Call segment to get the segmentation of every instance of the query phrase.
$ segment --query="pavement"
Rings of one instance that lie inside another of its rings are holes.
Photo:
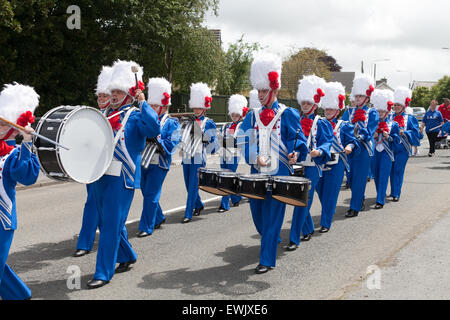
[[[90,300],[105,299],[230,300],[289,299],[293,300],[330,299],[450,299],[446,268],[450,261],[450,252],[447,248],[450,202],[450,150],[438,150],[435,158],[427,158],[427,143],[425,138],[418,157],[411,158],[408,164],[402,197],[399,203],[388,202],[383,210],[374,210],[376,193],[373,182],[368,184],[366,192],[367,210],[354,219],[346,219],[344,215],[348,208],[351,194],[349,190],[341,190],[332,229],[326,234],[316,233],[311,241],[302,243],[295,252],[287,252],[283,248],[288,242],[293,207],[287,206],[281,237],[276,268],[264,275],[256,275],[254,271],[259,259],[260,238],[255,229],[247,201],[225,213],[217,213],[220,198],[201,192],[201,197],[206,203],[204,212],[188,224],[182,224],[186,194],[180,165],[173,166],[166,179],[160,203],[168,221],[148,238],[136,239],[143,198],[137,189],[127,224],[130,241],[138,255],[138,260],[130,272],[115,275],[110,284],[97,290],[86,290],[86,282],[91,279],[95,269],[97,242],[92,253],[81,258],[73,258],[86,194],[84,185],[73,183],[46,184],[45,176],[39,178],[40,187],[22,189],[16,193],[19,227],[15,235],[8,262],[32,290],[34,299],[86,299]],[[311,210],[316,229],[320,228],[320,204],[316,199]],[[248,172],[248,167],[242,166],[239,171]]]

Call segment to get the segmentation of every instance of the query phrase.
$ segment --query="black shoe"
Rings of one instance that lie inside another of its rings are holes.
[[[202,213],[201,212],[204,208],[203,206],[202,208],[196,209],[195,208],[193,214],[194,216],[198,216]]]
[[[344,189],[350,189],[350,187],[349,183],[347,183],[344,185]]]
[[[121,273],[126,272],[132,269],[129,267],[137,261],[132,261],[130,262],[120,263],[118,267],[115,269],[115,273]]]
[[[399,198],[393,197],[392,196],[392,201],[395,202],[399,202]]]
[[[318,231],[321,233],[328,233],[330,229],[322,226],[320,230]]]
[[[88,250],[82,250],[80,249],[76,251],[73,256],[76,257],[81,257],[90,253],[90,251]]]
[[[432,153],[428,153],[428,156],[431,157],[434,155]]]
[[[152,234],[142,231],[140,231],[137,235],[138,238],[142,238],[150,236]]]
[[[301,241],[306,242],[311,240],[314,233],[314,230],[312,233],[305,235],[302,237],[301,236]]]
[[[272,268],[264,266],[260,264],[256,267],[255,272],[257,274],[262,274],[266,273],[272,269]]]
[[[348,218],[350,218],[357,217],[359,213],[356,211],[352,209],[351,209],[346,213],[345,217]]]
[[[218,210],[219,213],[222,213],[227,211],[229,210],[224,209],[226,208],[220,207]]]
[[[159,229],[163,223],[164,224],[166,221],[166,219],[163,219],[159,224],[155,225],[154,229]]]
[[[192,221],[192,219],[186,218],[184,218],[181,223],[185,224],[188,223]]]
[[[370,182],[372,178],[368,177],[367,180],[367,182]]]
[[[238,207],[240,205],[240,201],[232,205],[234,207]]]
[[[101,280],[91,279],[87,284],[88,289],[94,289],[99,288],[109,283],[109,281]]]
[[[375,209],[377,210],[381,209],[385,206],[384,205],[377,203],[376,202]]]
[[[295,251],[298,247],[295,243],[291,242],[290,241],[289,245],[288,245],[285,247],[286,251]]]

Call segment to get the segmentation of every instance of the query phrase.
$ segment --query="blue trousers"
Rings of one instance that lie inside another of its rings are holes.
[[[272,198],[270,191],[268,191],[266,200],[260,200],[250,199],[250,206],[253,220],[256,228],[261,237],[260,260],[260,264],[267,267],[276,267],[276,261],[278,244],[280,241],[280,234],[284,218],[286,206],[285,204]]]
[[[321,203],[322,208],[321,217],[321,226],[325,227],[329,229],[331,228],[333,217],[335,213],[339,194],[343,179],[345,170],[345,164],[340,160],[337,164],[332,166],[331,170],[323,171],[323,176],[319,180],[316,186],[316,190]]]
[[[163,169],[156,165],[151,165],[146,169],[142,169],[141,174],[141,189],[144,200],[143,201],[143,208],[139,225],[139,230],[151,234],[153,233],[155,225],[161,223],[165,218],[159,203],[163,184],[169,170]]]
[[[384,151],[381,152],[375,151],[375,155],[374,157],[375,161],[374,170],[374,177],[376,188],[377,193],[377,197],[376,202],[379,204],[384,205],[385,203],[387,189],[390,175],[392,167],[392,162],[388,154]]]
[[[204,164],[183,164],[183,170],[185,185],[188,193],[185,214],[185,218],[192,219],[194,209],[200,209],[204,207],[204,206],[199,195],[198,169],[205,166]]]
[[[409,157],[409,152],[403,152],[395,153],[395,160],[392,166],[390,177],[391,189],[391,196],[396,198],[400,198],[404,176],[405,171],[406,167]]]
[[[0,297],[4,300],[22,300],[27,299],[31,297],[31,291],[26,285],[14,272],[6,263],[13,238],[14,232],[12,229],[7,231],[0,227]]]
[[[99,212],[100,226],[100,233],[96,267],[96,271],[93,279],[110,281],[114,275],[116,263],[120,263],[129,262],[137,260],[137,256],[129,242],[125,225],[134,194],[134,189],[125,189],[123,173],[120,177],[110,176],[105,175],[99,180],[93,183],[94,194]]]
[[[301,233],[305,235],[312,233],[314,230],[314,223],[310,213],[310,209],[313,201],[315,189],[317,184],[319,180],[319,173],[317,167],[305,167],[305,177],[311,180],[311,188],[308,194],[308,207],[295,207],[293,213],[291,228],[290,233],[290,241],[298,245],[299,245]]]
[[[362,147],[360,153],[352,157],[350,174],[352,195],[350,205],[350,209],[360,212],[362,208],[363,202],[365,198],[365,192],[367,183],[367,179],[369,174],[369,170],[371,163],[371,158],[366,148]]]
[[[240,196],[232,195],[230,196],[223,196],[222,199],[221,203],[221,207],[226,210],[230,210],[230,199],[233,204],[239,203],[242,199],[242,197]],[[232,171],[232,172],[236,172],[238,167],[238,163],[230,164],[226,163],[222,163],[221,166],[222,169],[228,169]]]
[[[93,190],[92,184],[86,184],[87,194],[87,199],[84,207],[82,224],[78,239],[76,248],[79,250],[83,250],[92,251],[94,240],[95,240],[96,232],[99,222],[99,216]]]

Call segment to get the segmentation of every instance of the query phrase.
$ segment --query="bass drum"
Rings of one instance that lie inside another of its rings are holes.
[[[42,171],[50,178],[55,180],[72,181],[88,184],[96,181],[103,176],[111,164],[113,157],[114,148],[113,143],[114,135],[109,121],[99,110],[84,106],[60,106],[49,111],[41,118],[36,127],[36,132],[66,147],[71,150],[65,150],[37,137],[33,138],[34,146]]]

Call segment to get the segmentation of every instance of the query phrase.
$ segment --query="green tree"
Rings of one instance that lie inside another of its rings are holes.
[[[243,41],[243,36],[234,43],[230,44],[229,48],[225,54],[226,71],[219,77],[218,86],[218,93],[224,95],[229,95],[242,92],[251,89],[249,77],[251,64],[253,60],[254,53],[260,49],[260,45],[256,43],[248,43]]]
[[[303,48],[302,50],[294,49],[292,54],[283,62],[283,68],[281,80],[282,82],[282,90],[280,93],[283,98],[295,99],[297,93],[299,80],[303,78],[304,75],[310,75],[314,74],[327,80],[330,78],[330,71],[329,67],[325,62],[326,52],[313,48]]]
[[[450,76],[445,76],[441,79],[440,79],[436,85],[432,87],[431,91],[431,95],[433,99],[436,99],[439,103],[443,103],[443,99],[445,98],[449,98],[450,100]]]
[[[411,106],[416,107],[423,107],[427,109],[428,109],[431,99],[432,101],[431,91],[429,88],[425,87],[417,87],[413,92],[411,104]]]

